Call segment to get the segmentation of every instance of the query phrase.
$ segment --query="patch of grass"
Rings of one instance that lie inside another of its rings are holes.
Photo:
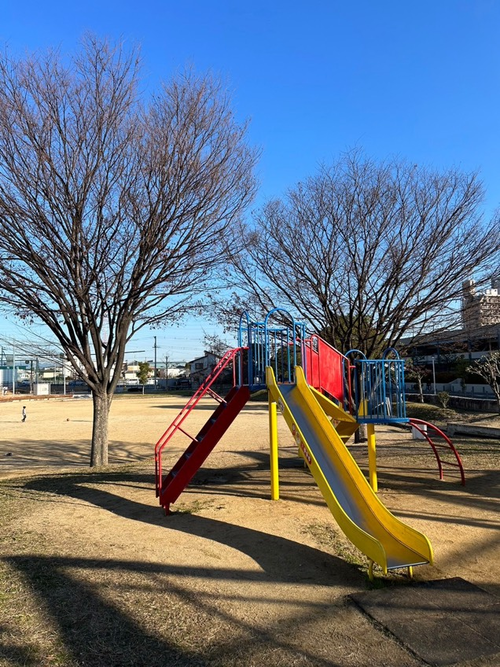
[[[407,575],[406,569],[391,571],[390,575],[384,576],[382,572],[382,568],[378,565],[374,563],[374,579],[370,580],[368,574],[368,562],[365,556],[345,537],[343,533],[328,523],[316,523],[305,526],[302,530],[303,533],[312,537],[319,547],[329,552],[348,563],[358,568],[366,573],[366,586],[370,589],[378,589],[399,584],[406,584],[411,582]]]
[[[209,499],[204,501],[196,500],[188,504],[176,506],[175,513],[180,514],[199,514],[202,510],[210,508],[213,504],[214,501]]]
[[[255,401],[260,402],[269,400],[268,399],[268,393],[267,389],[263,389],[256,392],[252,393],[249,400],[251,401]]]
[[[440,406],[424,403],[407,402],[406,407],[407,416],[433,423],[442,423],[447,421],[460,419],[460,413],[450,408],[443,408]]]
[[[15,484],[12,483],[11,480],[3,480],[0,484],[0,526],[4,529],[13,520],[22,514],[22,505],[19,500],[19,491]]]
[[[305,526],[301,531],[305,534],[311,536],[320,547],[345,561],[350,564],[362,568],[366,567],[366,561],[359,551],[347,538],[332,525],[328,523],[313,523]]]

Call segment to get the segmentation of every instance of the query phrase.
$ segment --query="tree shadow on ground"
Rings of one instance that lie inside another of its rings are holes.
[[[259,564],[268,579],[277,582],[306,582],[312,585],[343,585],[349,580],[354,583],[360,579],[360,567],[351,565],[328,553],[301,543],[257,530],[190,513],[179,512],[166,516],[161,508],[129,499],[102,487],[105,485],[119,489],[121,485],[151,485],[151,476],[146,474],[117,472],[82,475],[67,475],[60,477],[46,477],[27,481],[23,486],[24,489],[50,495],[54,493],[95,505],[122,517],[156,526],[162,526],[169,531],[173,530],[218,542],[242,552]],[[42,494],[40,501],[45,501]]]
[[[309,626],[341,623],[346,612],[342,601],[292,600],[293,612],[270,620],[264,625],[257,623],[251,613],[233,615],[233,604],[245,605],[250,573],[265,582],[265,574],[226,568],[212,570],[128,560],[92,559],[81,557],[50,557],[27,555],[4,559],[23,579],[57,627],[59,656],[51,651],[51,659],[59,659],[58,664],[129,667],[203,667],[213,664],[219,667],[237,664],[302,665],[310,667],[334,667],[342,663],[338,659],[338,646],[334,658],[323,658],[317,650],[318,644],[309,638],[304,642],[297,642],[297,634]],[[23,660],[22,664],[34,666],[45,663],[31,637],[23,637],[27,649],[9,646],[7,638],[0,645],[0,657]],[[213,580],[229,580],[239,583],[238,588],[195,586],[198,579],[206,579],[207,575]],[[277,604],[286,610],[290,601],[263,593],[256,600],[259,605]],[[156,610],[152,615],[148,610],[148,603]]]
[[[326,660],[315,654],[313,641],[309,647],[295,645],[296,629],[315,622],[322,623],[344,613],[341,601],[335,604],[304,599],[275,598],[296,586],[332,588],[326,597],[334,601],[336,586],[342,593],[347,585],[356,590],[365,588],[365,578],[360,568],[321,550],[284,537],[194,514],[180,513],[165,516],[160,508],[125,497],[119,491],[133,487],[153,494],[151,475],[143,472],[108,471],[95,473],[49,476],[16,482],[19,489],[30,494],[30,501],[61,502],[53,494],[70,501],[83,501],[125,518],[164,528],[166,533],[160,539],[172,564],[75,557],[9,556],[6,560],[26,580],[56,624],[70,660],[61,664],[107,666],[170,666],[233,665],[232,652],[260,653],[254,664],[287,665],[298,658],[303,665],[334,666],[336,661]],[[186,565],[169,552],[172,534],[177,531],[193,537],[193,549],[199,548],[198,538],[215,541],[245,554],[261,567],[231,567],[206,565],[200,557],[198,566]],[[258,590],[257,604],[294,605],[293,619],[289,616],[257,629],[250,614],[236,620],[230,611],[232,604],[245,605]],[[165,609],[158,620],[161,631],[136,619],[149,616],[143,609],[122,608],[120,600],[129,601],[130,590],[136,591],[141,605],[148,605],[146,598]],[[210,650],[204,645],[203,633],[212,634],[210,625],[214,617],[227,628]],[[177,624],[196,638],[187,652],[173,627]],[[24,659],[20,649],[4,644],[0,655]],[[187,616],[176,620],[180,601],[191,608]],[[195,584],[197,579],[222,583],[216,587]],[[275,584],[293,587],[283,589],[261,588]],[[21,664],[36,665],[37,661],[24,660]],[[222,585],[224,581],[232,582],[227,589]],[[223,604],[227,595],[228,608]]]
[[[99,588],[85,578],[72,576],[73,568],[98,571],[104,569],[141,571],[141,564],[66,558],[56,558],[25,556],[4,559],[20,573],[56,625],[63,644],[59,649],[60,655],[52,656],[58,664],[92,665],[96,667],[109,667],[109,665],[136,666],[202,667],[205,662],[155,634],[153,627],[147,630],[121,609],[118,601],[114,603],[99,595]],[[37,648],[32,638],[25,637],[27,649],[9,647],[5,639],[0,647],[0,656],[7,658],[17,657],[23,661],[14,663],[27,665],[48,664],[43,661],[37,663]]]
[[[14,472],[27,475],[42,468],[59,469],[75,468],[88,470],[90,462],[90,439],[73,440],[69,446],[67,440],[45,440],[41,438],[36,440],[30,439],[19,440],[14,444],[6,440],[0,440],[0,473],[9,473]],[[154,449],[150,441],[141,442],[137,441],[129,442],[111,439],[109,443],[109,459],[111,465],[134,463],[150,459],[153,455]],[[143,448],[144,454],[140,453]]]

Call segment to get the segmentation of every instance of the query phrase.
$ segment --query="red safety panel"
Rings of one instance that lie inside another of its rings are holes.
[[[307,365],[307,380],[310,385],[320,391],[328,393],[343,404],[344,397],[343,362],[345,358],[341,353],[319,337],[314,334],[306,343]]]

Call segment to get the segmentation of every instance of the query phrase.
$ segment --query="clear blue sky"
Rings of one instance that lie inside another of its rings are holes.
[[[484,214],[490,217],[500,203],[500,0],[345,0],[271,1],[173,0],[134,2],[129,0],[71,3],[48,0],[41,2],[4,0],[0,25],[0,43],[7,43],[15,53],[53,46],[72,53],[85,30],[107,38],[129,40],[142,46],[146,84],[153,90],[174,71],[188,66],[221,74],[233,91],[234,106],[239,118],[250,120],[250,141],[263,150],[257,174],[261,185],[256,205],[281,194],[298,181],[314,173],[320,163],[334,161],[344,150],[358,146],[376,160],[396,155],[417,163],[444,169],[451,167],[480,171],[487,191]],[[192,358],[202,351],[196,326],[191,323],[183,330],[156,331],[159,357]],[[136,349],[152,350],[153,340],[151,335],[140,335]],[[11,331],[0,319],[0,335]]]

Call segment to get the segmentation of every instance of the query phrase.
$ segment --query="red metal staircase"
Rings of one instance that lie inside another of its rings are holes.
[[[226,397],[222,398],[211,388],[213,384],[227,366],[232,362],[234,367],[234,362],[243,348],[237,348],[227,352],[197,391],[189,400],[159,440],[155,447],[156,493],[160,503],[168,514],[170,505],[175,501],[199,469],[246,403],[250,395],[249,386],[233,386]],[[183,427],[184,422],[200,400],[206,394],[216,399],[219,403],[218,407],[195,437],[191,436]],[[163,479],[162,464],[162,451],[171,440],[175,433],[180,432],[188,437],[191,441],[188,447],[167,476]]]

